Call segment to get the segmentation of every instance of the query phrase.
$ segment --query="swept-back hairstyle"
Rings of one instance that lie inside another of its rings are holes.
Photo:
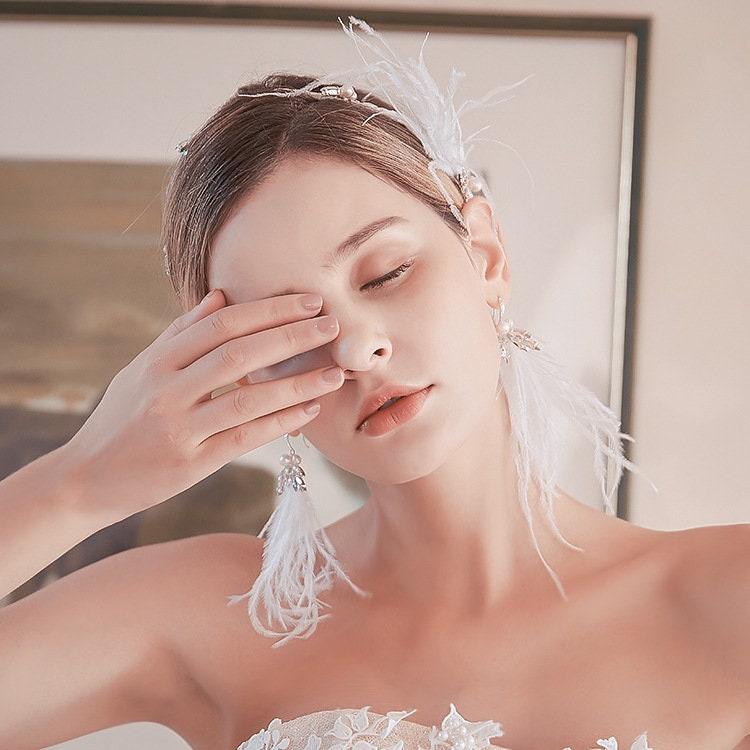
[[[271,92],[301,89],[314,81],[309,77],[279,73],[244,87],[227,101],[181,148],[182,155],[175,166],[168,185],[163,216],[162,239],[171,280],[182,305],[187,308],[195,304],[208,292],[207,271],[213,240],[240,201],[268,178],[285,159],[297,155],[335,159],[356,165],[420,200],[432,209],[462,237],[466,232],[454,215],[429,168],[430,161],[419,139],[403,124],[389,117],[376,114],[358,101],[347,101],[337,97],[320,98],[313,95],[275,96]],[[462,192],[451,177],[440,175],[445,189],[458,207],[463,204]],[[368,95],[369,102],[388,109],[385,102]],[[358,91],[360,100],[368,94]]]

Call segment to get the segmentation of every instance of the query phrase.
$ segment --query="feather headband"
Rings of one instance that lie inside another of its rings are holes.
[[[385,39],[363,20],[350,16],[347,24],[338,19],[345,33],[353,43],[363,63],[361,67],[325,75],[298,89],[282,89],[265,92],[248,92],[240,88],[237,95],[252,98],[268,96],[286,97],[311,96],[317,98],[336,98],[354,102],[371,111],[370,117],[385,116],[402,124],[419,139],[430,161],[429,169],[453,215],[462,227],[467,230],[461,211],[446,188],[439,174],[444,173],[454,180],[465,200],[488,190],[478,174],[469,167],[467,159],[475,139],[490,126],[486,125],[465,138],[460,120],[469,112],[502,103],[510,98],[512,90],[524,82],[495,88],[479,99],[468,99],[456,105],[457,86],[464,75],[453,68],[446,90],[442,90],[428,71],[424,58],[424,49],[429,35],[425,36],[417,58],[401,59]],[[387,108],[375,103],[373,97],[385,101]],[[360,99],[356,89],[366,90],[367,94]]]

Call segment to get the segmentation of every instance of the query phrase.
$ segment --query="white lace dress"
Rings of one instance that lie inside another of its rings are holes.
[[[493,750],[509,750],[490,742],[503,736],[502,726],[495,721],[473,722],[465,720],[451,703],[449,714],[442,720],[441,728],[424,726],[406,719],[416,711],[393,711],[384,716],[370,711],[368,707],[360,709],[345,709],[321,711],[284,722],[277,718],[273,720],[267,729],[262,730],[240,745],[238,750],[482,750],[489,747]],[[614,737],[598,740],[596,750],[627,750],[625,746],[620,747]],[[630,750],[650,750],[645,732],[630,745]]]

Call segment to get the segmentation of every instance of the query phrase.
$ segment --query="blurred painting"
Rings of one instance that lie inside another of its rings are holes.
[[[113,376],[164,329],[179,312],[164,274],[159,237],[162,186],[167,172],[164,167],[153,165],[18,161],[0,163],[0,476],[4,476],[68,441],[93,409]],[[233,463],[171,500],[102,531],[83,542],[14,593],[14,600],[77,568],[133,546],[215,531],[258,532],[273,508],[273,475],[262,468]]]

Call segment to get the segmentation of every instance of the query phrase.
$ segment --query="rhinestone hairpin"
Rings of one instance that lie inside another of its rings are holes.
[[[478,194],[484,193],[484,183],[477,173],[470,169],[465,169],[457,175],[458,185],[465,200],[469,200]]]
[[[350,85],[332,84],[327,84],[320,87],[316,93],[324,97],[339,98],[348,101],[358,101],[358,95],[354,87]]]
[[[171,277],[171,273],[169,260],[167,247],[165,244],[162,249],[165,275],[168,277]]]

